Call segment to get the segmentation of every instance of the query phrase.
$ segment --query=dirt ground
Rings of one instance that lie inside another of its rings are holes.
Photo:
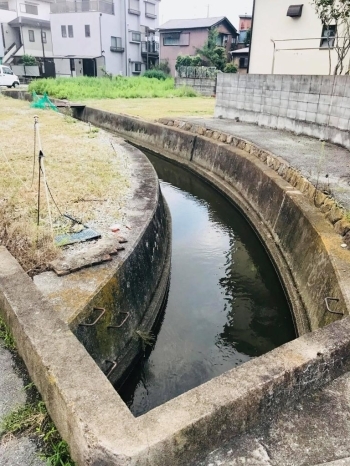
[[[53,244],[52,237],[71,229],[71,222],[63,218],[60,213],[66,213],[86,223],[103,228],[110,224],[121,220],[130,185],[128,161],[117,139],[103,131],[69,117],[50,110],[39,110],[30,108],[30,103],[0,96],[0,199],[0,245],[5,245],[19,261],[25,270],[31,272],[45,269],[47,262],[58,256],[60,251]],[[38,165],[39,143],[38,137],[34,156],[34,115],[39,116],[39,125],[47,183],[55,201],[48,195],[52,217],[53,235],[51,229],[44,183],[41,184],[40,209],[40,226],[37,228],[38,198]]]

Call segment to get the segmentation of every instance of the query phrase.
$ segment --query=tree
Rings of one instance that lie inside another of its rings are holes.
[[[26,66],[33,66],[37,64],[37,62],[34,56],[26,54],[24,54],[21,59],[21,63]]]
[[[247,32],[246,37],[244,41],[244,43],[246,47],[250,46],[251,40],[251,29],[248,29]]]
[[[199,55],[203,57],[208,61],[211,66],[215,66],[218,70],[223,71],[227,62],[227,57],[225,48],[217,45],[218,41],[219,34],[217,29],[210,29],[209,31],[208,38],[203,47],[196,50]]]
[[[344,70],[345,60],[350,50],[350,4],[349,0],[312,0],[317,14],[324,26],[324,31],[323,35],[327,38],[329,49],[332,45],[337,55],[337,63],[334,69],[334,75],[341,74]],[[335,35],[334,39],[331,34],[332,26]],[[330,75],[331,73],[331,54],[329,54],[330,64]],[[334,45],[330,42],[334,40]],[[348,66],[349,69],[350,62]]]

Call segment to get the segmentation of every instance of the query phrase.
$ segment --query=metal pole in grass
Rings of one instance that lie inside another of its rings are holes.
[[[39,151],[38,158],[39,171],[38,182],[38,209],[37,224],[39,227],[40,219],[40,202],[41,180],[41,174],[43,175],[44,185],[49,217],[50,229],[53,238],[53,228],[49,196],[48,188],[46,179],[46,175],[44,161],[44,154],[42,148],[40,135],[39,124],[39,119],[36,114],[34,117],[35,124],[35,128]]]

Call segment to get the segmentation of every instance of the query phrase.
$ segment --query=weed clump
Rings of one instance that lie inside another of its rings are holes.
[[[43,401],[40,400],[33,403],[27,403],[23,406],[20,406],[3,419],[1,429],[4,433],[1,442],[6,442],[8,437],[25,435],[30,436],[39,441],[42,451],[40,457],[46,461],[48,466],[74,466],[74,462],[71,459],[68,445],[60,436],[55,426],[49,416]]]
[[[0,338],[3,342],[3,346],[8,349],[12,351],[16,348],[15,342],[11,332],[10,331],[1,317],[0,318]]]
[[[129,99],[138,98],[154,98],[193,97],[197,97],[197,93],[190,87],[183,87],[175,89],[174,83],[174,79],[167,77],[161,70],[149,70],[146,75],[130,78],[119,76],[109,79],[102,77],[92,78],[94,77],[60,78],[53,79],[49,78],[32,81],[29,86],[29,91],[39,94],[47,93],[51,97],[62,99],[76,100],[93,99],[108,99],[125,98]]]

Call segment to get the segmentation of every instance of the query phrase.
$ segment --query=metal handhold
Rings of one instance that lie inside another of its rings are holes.
[[[117,366],[117,362],[115,361],[106,360],[106,362],[112,364],[112,366],[106,375],[106,376],[108,379],[113,372]]]
[[[97,307],[93,308],[94,312],[95,310],[102,311],[101,314],[97,317],[95,321],[89,324],[85,323],[82,323],[78,325],[80,326],[91,327],[96,325],[106,312],[106,309],[102,308],[98,308]]]
[[[333,301],[337,302],[341,301],[337,298],[327,297],[326,296],[325,301],[327,309],[330,313],[340,315],[344,315],[344,313],[335,311],[332,311],[329,306],[328,301]]]
[[[118,313],[121,314],[126,315],[126,316],[122,322],[120,323],[122,324],[116,325],[110,325],[106,328],[108,329],[115,328],[121,328],[126,322],[129,318],[130,317],[130,313],[128,312],[122,312]]]

